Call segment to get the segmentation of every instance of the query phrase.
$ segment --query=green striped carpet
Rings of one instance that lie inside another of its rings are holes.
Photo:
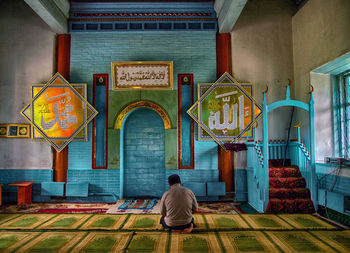
[[[122,252],[242,252],[350,252],[350,230],[333,225],[313,215],[301,214],[285,214],[281,215],[265,214],[195,214],[195,221],[198,226],[191,234],[182,234],[166,231],[159,224],[160,214],[124,214],[120,215],[106,214],[0,214],[0,252]]]

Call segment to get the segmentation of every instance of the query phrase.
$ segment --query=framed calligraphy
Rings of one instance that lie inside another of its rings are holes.
[[[59,152],[75,138],[98,113],[91,105],[63,76],[58,73],[57,72],[31,100],[31,102],[22,109],[21,114],[35,129],[39,133]]]
[[[199,140],[210,140],[210,137],[226,150],[224,143],[230,142],[233,143],[237,142],[240,138],[244,137],[248,138],[252,136],[252,132],[248,132],[254,127],[254,124],[262,114],[262,108],[254,99],[253,84],[240,84],[231,76],[227,73],[224,73],[215,83],[205,84],[198,84],[198,101],[186,112],[199,124]]]
[[[114,90],[129,89],[173,89],[173,61],[148,61],[144,62],[111,62],[112,72],[112,82]]]
[[[86,101],[87,97],[87,85],[85,84],[72,84],[73,87]],[[86,126],[74,137],[74,141],[87,141],[87,135],[88,137],[87,130],[87,126]],[[31,99],[33,99],[40,91],[45,85],[46,84],[34,84],[32,85],[31,86]],[[31,134],[32,139],[37,140],[45,140],[45,139],[40,133],[38,130],[37,131],[33,125],[32,128],[32,136]],[[46,103],[45,107],[49,106]]]

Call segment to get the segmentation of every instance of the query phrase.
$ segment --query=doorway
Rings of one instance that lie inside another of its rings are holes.
[[[131,113],[127,118],[124,127],[124,193],[125,197],[139,197],[144,196],[161,197],[164,192],[165,184],[165,133],[163,120],[154,110],[146,108],[141,108],[131,112]]]

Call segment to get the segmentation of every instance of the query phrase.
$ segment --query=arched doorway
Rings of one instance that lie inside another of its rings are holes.
[[[124,197],[147,196],[161,197],[164,192],[165,168],[165,133],[163,120],[156,111],[146,108],[140,108],[131,112],[125,120],[123,141],[124,159]]]

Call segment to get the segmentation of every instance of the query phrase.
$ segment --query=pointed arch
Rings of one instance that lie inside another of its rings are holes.
[[[167,129],[171,129],[171,121],[168,115],[164,109],[160,106],[153,102],[149,101],[141,100],[142,101],[137,101],[130,104],[123,108],[118,114],[115,120],[114,125],[114,129],[121,129],[123,121],[128,114],[134,110],[141,108],[148,108],[153,110],[157,112],[162,119],[164,124],[164,128]]]

